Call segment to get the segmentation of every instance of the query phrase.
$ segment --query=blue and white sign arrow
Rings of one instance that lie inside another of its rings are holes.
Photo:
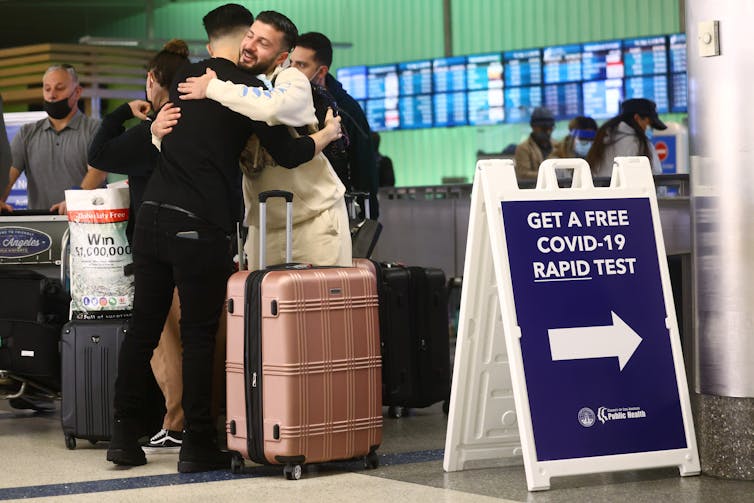
[[[548,331],[552,361],[600,358],[617,357],[621,372],[643,339],[615,313],[611,311],[612,325],[550,329]]]

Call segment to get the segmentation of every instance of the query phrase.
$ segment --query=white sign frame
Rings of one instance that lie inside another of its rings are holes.
[[[701,473],[687,382],[661,227],[654,183],[649,162],[645,157],[617,157],[615,161],[610,187],[594,188],[588,164],[581,159],[546,160],[540,167],[536,189],[519,189],[511,160],[484,160],[478,162],[473,185],[464,275],[444,463],[444,471],[457,471],[468,467],[471,462],[491,464],[513,464],[523,460],[528,489],[532,491],[549,489],[551,477],[672,466],[678,466],[682,477]],[[517,323],[501,203],[507,201],[614,199],[620,198],[649,198],[661,275],[670,341],[687,448],[679,449],[545,461],[537,461],[520,341],[521,330]],[[556,169],[573,170],[573,186],[565,189],[558,186]],[[506,387],[511,387],[511,394],[504,393]],[[514,431],[517,423],[518,436]]]

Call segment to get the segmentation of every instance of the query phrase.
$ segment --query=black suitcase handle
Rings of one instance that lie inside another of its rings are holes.
[[[258,197],[260,203],[264,203],[270,198],[283,198],[289,203],[293,201],[293,193],[288,191],[280,190],[268,190],[260,193]]]

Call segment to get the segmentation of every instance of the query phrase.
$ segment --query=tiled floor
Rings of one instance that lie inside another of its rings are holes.
[[[236,475],[223,471],[194,475],[176,473],[177,453],[148,454],[148,465],[136,468],[119,469],[105,461],[106,443],[91,444],[79,440],[77,450],[66,450],[58,415],[40,415],[12,410],[5,401],[0,401],[0,500],[39,498],[44,501],[132,501],[142,503],[150,501],[213,502],[233,501],[274,502],[426,501],[469,502],[504,501],[527,502],[626,502],[677,503],[754,502],[754,482],[725,481],[703,476],[682,478],[674,468],[552,479],[552,490],[535,493],[527,492],[523,467],[474,469],[444,474],[442,466],[446,419],[439,404],[401,419],[385,419],[384,441],[379,451],[381,466],[375,470],[364,470],[360,462],[341,462],[309,468],[299,482],[285,480],[279,467],[262,467],[248,464],[244,474]]]

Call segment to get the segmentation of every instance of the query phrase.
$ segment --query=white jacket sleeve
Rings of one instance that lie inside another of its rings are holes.
[[[317,123],[310,84],[305,75],[295,68],[287,68],[279,73],[275,82],[275,87],[271,90],[234,83],[230,81],[211,80],[206,91],[207,97],[214,100],[236,112],[240,113],[254,120],[265,122],[269,125],[285,125],[298,127]]]

